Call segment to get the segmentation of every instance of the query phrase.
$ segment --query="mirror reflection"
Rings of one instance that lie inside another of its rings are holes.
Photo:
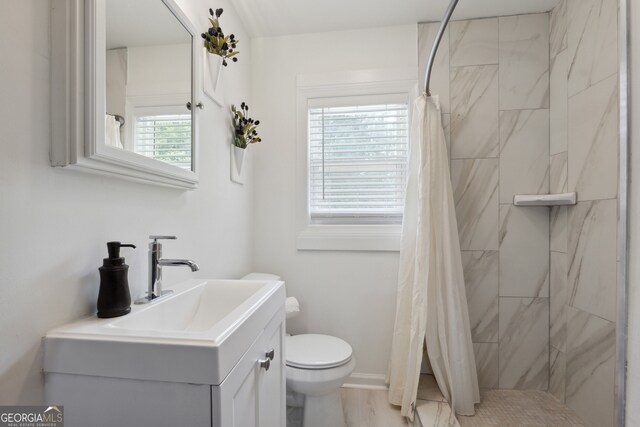
[[[187,105],[192,99],[192,80],[191,76],[192,36],[161,0],[107,0],[106,5],[106,96],[105,143],[110,146],[140,154],[188,170],[192,170],[192,113]]]

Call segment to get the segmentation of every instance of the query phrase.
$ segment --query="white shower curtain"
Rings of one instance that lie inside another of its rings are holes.
[[[480,399],[470,328],[456,218],[449,168],[449,163],[438,98],[423,95],[414,102],[410,147],[409,172],[401,243],[396,316],[389,368],[387,374],[390,403],[401,406],[401,414],[413,419],[412,405],[416,400],[424,343],[437,382],[444,396],[457,414],[474,415],[474,406]]]

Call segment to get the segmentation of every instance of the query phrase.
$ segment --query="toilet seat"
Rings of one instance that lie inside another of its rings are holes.
[[[338,367],[344,365],[350,361],[352,357],[352,348],[348,343],[336,337],[318,334],[302,334],[286,337],[286,365],[293,368],[313,370],[314,369],[326,369]]]

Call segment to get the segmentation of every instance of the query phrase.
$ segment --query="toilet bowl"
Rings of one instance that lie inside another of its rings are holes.
[[[340,392],[340,388],[353,371],[356,363],[351,346],[346,342],[336,337],[318,334],[301,334],[297,335],[287,335],[285,339],[285,347],[288,418],[287,427],[299,426],[306,427],[345,427],[345,422]],[[279,276],[261,273],[251,273],[243,278],[249,280],[280,280]],[[302,414],[301,420],[296,412],[301,406]]]
[[[355,359],[352,354],[352,349],[350,345],[341,339],[331,336],[315,334],[302,334],[293,336],[287,336],[285,341],[286,373],[286,383],[290,392],[288,401],[300,401],[295,394],[304,395],[303,404],[302,427],[324,427],[329,426],[344,427],[345,423],[340,393],[340,388],[355,369]]]

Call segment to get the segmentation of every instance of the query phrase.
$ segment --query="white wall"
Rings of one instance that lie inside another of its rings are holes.
[[[126,114],[126,103],[128,56],[128,52],[127,48],[111,49],[106,51],[105,66],[106,70],[105,74],[106,86],[106,111],[110,114],[118,114],[124,117]]]
[[[628,299],[629,313],[627,393],[626,407],[627,413],[626,426],[636,426],[640,425],[640,371],[640,262],[638,262],[640,255],[640,4],[634,0],[630,0],[631,10],[631,20],[629,29],[631,33],[631,88],[632,92],[631,101],[631,162],[630,210],[629,214],[630,224],[629,281],[629,295]]]
[[[123,251],[130,267],[129,280],[133,297],[141,296],[147,285],[147,238],[149,234],[176,234],[179,240],[165,244],[165,254],[170,257],[188,257],[198,262],[202,270],[194,274],[185,269],[166,269],[166,284],[193,277],[236,277],[248,271],[252,264],[252,186],[232,184],[229,179],[230,133],[228,129],[229,113],[201,95],[206,108],[199,115],[200,149],[200,188],[190,193],[53,168],[49,164],[50,123],[49,90],[55,83],[49,80],[50,56],[47,34],[50,26],[48,1],[25,0],[17,2],[0,2],[0,128],[0,374],[0,404],[41,402],[42,396],[42,337],[49,329],[94,312],[99,282],[97,269],[106,253],[105,241],[114,240],[133,243],[139,248]],[[242,40],[240,60],[223,71],[228,103],[249,100],[251,42],[227,0],[216,4],[226,10],[221,22]],[[209,1],[180,0],[198,29],[205,30]]]
[[[190,93],[191,68],[189,64],[191,56],[191,44],[172,44],[167,45],[128,47],[127,96],[135,96],[175,94]]]
[[[262,142],[254,148],[254,162],[255,208],[253,212],[255,236],[254,261],[257,270],[279,274],[285,279],[288,293],[300,299],[302,314],[287,325],[291,333],[309,332],[331,334],[347,340],[353,347],[357,361],[356,372],[383,375],[386,370],[395,313],[398,252],[331,252],[297,251],[295,247],[295,146],[306,142],[295,140],[295,79],[297,75],[363,69],[417,67],[417,26],[409,25],[374,29],[253,39],[253,59],[252,90],[255,101],[250,110],[261,122]]]

